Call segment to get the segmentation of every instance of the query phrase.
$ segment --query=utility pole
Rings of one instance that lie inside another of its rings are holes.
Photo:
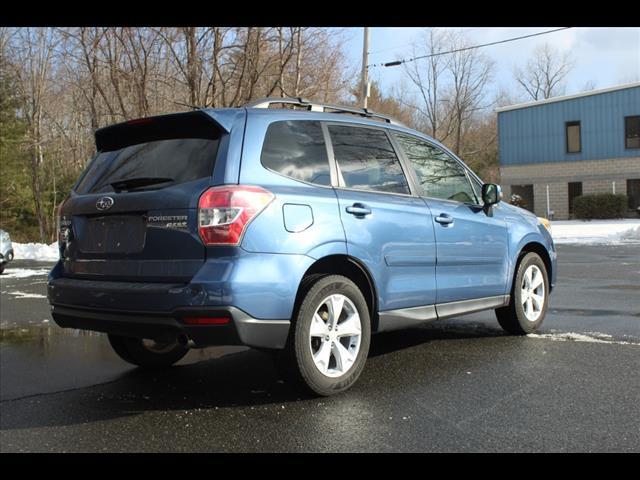
[[[368,61],[369,39],[369,27],[364,27],[363,57],[362,63],[361,84],[361,90],[360,99],[362,108],[367,108],[368,90]]]

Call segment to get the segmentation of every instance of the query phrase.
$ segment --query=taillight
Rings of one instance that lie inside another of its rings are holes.
[[[71,220],[63,217],[62,212],[63,207],[69,197],[68,195],[59,205],[57,209],[57,213],[58,227],[57,231],[58,237],[58,243],[60,247],[64,244],[66,244],[69,240],[71,228]]]
[[[238,245],[247,226],[275,197],[272,193],[257,186],[227,185],[226,186],[212,187],[203,193],[199,200],[198,211],[199,233],[202,240],[206,245]]]

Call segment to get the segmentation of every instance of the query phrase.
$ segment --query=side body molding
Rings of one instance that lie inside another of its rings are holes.
[[[510,301],[510,295],[500,295],[498,296],[488,297],[431,305],[421,306],[402,309],[390,310],[379,312],[379,325],[378,332],[395,330],[413,327],[436,320],[455,316],[473,313],[479,311],[496,308],[508,305]]]

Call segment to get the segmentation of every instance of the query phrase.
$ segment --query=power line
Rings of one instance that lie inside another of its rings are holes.
[[[412,45],[416,42],[415,41],[409,42],[394,46],[385,48],[371,52],[370,50],[369,55],[374,55],[392,50],[395,50],[408,46]],[[487,27],[475,27],[473,28],[465,28],[461,30],[464,33],[466,33],[479,30],[480,29],[485,28]]]
[[[532,37],[553,33],[559,31],[568,29],[573,27],[561,27],[563,28],[554,29],[546,31],[502,40],[458,49],[415,57],[413,58],[397,60],[389,62],[385,62],[377,64],[371,64],[367,66],[367,68],[384,66],[385,67],[390,67],[400,65],[404,63],[407,63],[426,58],[455,53],[468,50],[494,45],[510,42]]]

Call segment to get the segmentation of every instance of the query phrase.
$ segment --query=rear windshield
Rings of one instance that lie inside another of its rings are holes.
[[[110,192],[116,189],[110,184],[133,179],[167,179],[167,181],[150,184],[136,190],[161,188],[211,176],[217,152],[219,140],[207,138],[178,138],[152,141],[127,146],[115,150],[99,152],[87,169],[76,188],[76,192],[80,194]]]

